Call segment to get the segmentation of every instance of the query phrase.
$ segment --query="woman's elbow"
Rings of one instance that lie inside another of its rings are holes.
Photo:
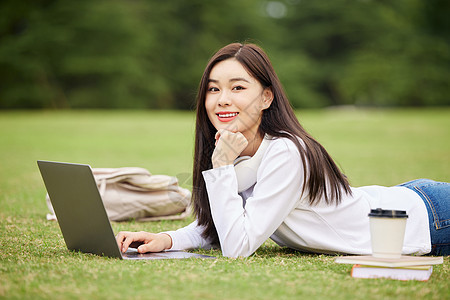
[[[251,249],[250,247],[242,245],[241,247],[226,247],[222,246],[222,252],[223,256],[233,258],[243,257],[247,257],[253,254],[256,250],[257,249]]]

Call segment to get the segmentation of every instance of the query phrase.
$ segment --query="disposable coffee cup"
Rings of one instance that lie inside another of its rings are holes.
[[[405,233],[406,223],[408,216],[405,211],[393,210],[384,210],[380,208],[372,209],[369,214],[370,222],[370,229],[372,249],[372,254],[374,257],[385,258],[400,258],[401,256]]]

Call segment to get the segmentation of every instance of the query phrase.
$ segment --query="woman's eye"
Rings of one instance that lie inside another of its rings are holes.
[[[233,90],[244,90],[245,88],[241,86],[240,86],[233,87]]]
[[[218,88],[214,87],[210,87],[209,89],[208,87],[208,92],[217,92],[220,90]]]

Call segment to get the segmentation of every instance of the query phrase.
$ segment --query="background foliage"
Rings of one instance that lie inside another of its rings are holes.
[[[398,0],[394,1],[374,0],[290,0],[268,1],[257,0],[231,1],[174,0],[168,1],[146,0],[82,0],[74,1],[52,0],[3,0],[0,4],[0,108],[166,108],[189,109],[193,106],[197,85],[206,62],[213,52],[228,43],[238,41],[252,41],[262,46],[269,54],[294,106],[299,107],[319,107],[344,104],[402,106],[448,105],[450,90],[450,10],[450,2],[445,0]]]

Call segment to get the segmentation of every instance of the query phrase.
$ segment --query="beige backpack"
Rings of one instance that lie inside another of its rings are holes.
[[[153,175],[147,170],[143,168],[131,167],[123,168],[93,168],[92,170],[109,219],[113,221],[123,221],[133,219],[140,221],[172,220],[186,218],[191,212],[190,205],[191,195],[190,191],[179,186],[177,178],[165,175]],[[47,194],[46,201],[51,213],[46,215],[48,220],[56,220],[56,217],[48,195]]]

